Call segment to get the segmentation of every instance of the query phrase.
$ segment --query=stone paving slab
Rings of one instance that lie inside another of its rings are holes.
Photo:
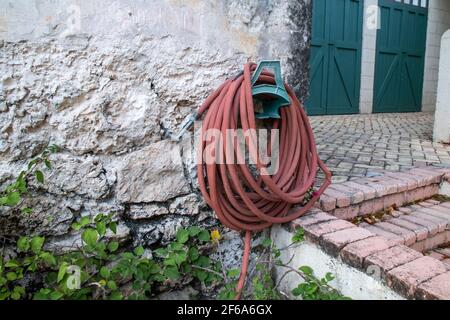
[[[441,166],[450,167],[450,146],[433,142],[432,138],[434,117],[433,113],[422,112],[418,113],[384,114],[329,116],[313,116],[309,117],[314,133],[319,155],[333,173],[333,184],[364,177],[378,176],[387,172],[398,172],[416,168],[431,166]]]

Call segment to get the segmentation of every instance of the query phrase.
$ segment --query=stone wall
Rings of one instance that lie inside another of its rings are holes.
[[[1,207],[0,234],[13,235],[40,232],[53,239],[52,246],[78,240],[77,235],[69,234],[71,222],[79,216],[96,214],[100,212],[114,212],[120,223],[120,237],[148,246],[168,241],[179,227],[194,224],[209,226],[218,224],[212,212],[204,203],[197,188],[194,157],[166,138],[167,133],[175,132],[183,119],[200,105],[210,92],[227,78],[236,73],[248,59],[273,58],[282,60],[286,78],[304,100],[308,87],[308,48],[311,13],[310,0],[204,0],[125,0],[117,1],[33,0],[0,0],[0,184],[4,186],[35,156],[49,143],[57,144],[62,151],[52,157],[54,169],[46,172],[45,185],[35,187],[30,205],[35,211],[29,216],[11,216]],[[239,252],[234,249],[233,256],[240,258]]]

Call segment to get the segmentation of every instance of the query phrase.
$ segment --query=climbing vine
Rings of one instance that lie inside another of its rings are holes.
[[[29,162],[26,170],[21,171],[15,181],[7,186],[3,191],[0,191],[0,207],[3,206],[11,208],[20,208],[22,213],[31,213],[32,209],[24,206],[22,206],[24,196],[29,195],[28,187],[29,181],[33,176],[38,183],[44,183],[44,174],[41,168],[44,166],[51,171],[52,166],[49,158],[50,154],[57,152],[59,148],[55,145],[50,145],[38,156]]]
[[[183,277],[190,276],[207,285],[219,281],[217,267],[210,258],[202,253],[202,247],[211,240],[208,231],[195,227],[180,229],[177,233],[176,240],[165,247],[154,251],[155,257],[146,257],[144,248],[140,246],[130,251],[120,248],[118,241],[108,240],[107,231],[116,232],[116,224],[111,219],[111,215],[98,214],[95,218],[83,218],[71,227],[81,231],[82,244],[73,251],[60,255],[44,250],[46,238],[40,236],[19,238],[17,245],[18,256],[13,259],[0,261],[0,299],[48,299],[52,300],[67,299],[103,299],[108,300],[135,299],[146,299],[153,296],[159,286],[176,286]],[[34,276],[35,286],[27,287],[23,284],[28,276]]]
[[[247,285],[247,289],[244,295],[245,299],[260,300],[276,300],[290,298],[286,294],[281,292],[279,288],[285,277],[291,273],[295,273],[301,280],[297,287],[292,290],[291,294],[296,297],[306,300],[349,300],[329,284],[334,280],[334,276],[329,272],[322,278],[317,278],[312,268],[308,266],[302,266],[296,269],[289,265],[293,258],[292,256],[288,261],[281,260],[282,252],[295,246],[301,245],[304,240],[304,228],[298,228],[292,238],[291,244],[283,248],[277,248],[269,238],[265,238],[261,242],[262,251],[256,259],[255,265],[249,276],[251,283]],[[226,284],[218,297],[222,299],[233,299],[235,296],[235,289],[240,270],[231,270],[233,277],[229,277],[233,280]],[[276,283],[273,275],[273,270],[277,268],[282,271]]]

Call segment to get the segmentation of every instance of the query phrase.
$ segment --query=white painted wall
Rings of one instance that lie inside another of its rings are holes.
[[[434,141],[439,142],[450,143],[450,67],[450,29],[442,36],[440,55],[439,71],[438,80],[437,99],[435,119],[434,130]]]
[[[428,24],[426,50],[423,94],[422,107],[422,111],[434,111],[436,107],[437,88],[440,51],[441,38],[446,30],[450,29],[450,0],[430,0],[429,5]]]
[[[372,113],[373,105],[373,97],[374,83],[375,67],[376,47],[377,25],[379,24],[377,11],[373,9],[378,5],[378,0],[366,0],[364,8],[364,18],[363,33],[362,54],[361,76],[360,109],[360,113]]]

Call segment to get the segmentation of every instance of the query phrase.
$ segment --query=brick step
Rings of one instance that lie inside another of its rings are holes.
[[[408,299],[450,299],[450,267],[447,256],[443,259],[437,259],[432,256],[426,256],[422,253],[441,246],[444,242],[450,242],[450,203],[429,199],[441,191],[443,185],[450,185],[450,169],[424,168],[398,173],[388,173],[377,178],[366,178],[333,185],[321,197],[319,205],[304,216],[290,223],[288,229],[278,226],[273,228],[272,235],[275,244],[288,245],[297,228],[303,228],[306,240],[304,246],[289,246],[290,265],[295,268],[299,267],[298,263],[312,265],[319,259],[334,261],[329,265],[336,268],[337,283],[351,291],[354,286],[346,286],[349,273],[355,275],[351,268],[362,272],[360,284],[376,280],[378,288],[384,292],[385,288]],[[393,206],[398,209],[383,217],[383,221],[370,225],[366,223],[358,226],[348,221],[356,217],[376,213]],[[362,284],[357,291],[372,296],[376,290],[366,290]],[[345,267],[336,267],[342,263]],[[370,277],[363,281],[364,276]],[[362,297],[356,293],[356,297]],[[391,293],[385,292],[392,297]],[[375,271],[377,276],[373,277]]]
[[[448,266],[450,269],[450,244],[449,242],[446,246],[435,249],[431,251],[428,251],[425,255],[429,256],[442,262]]]
[[[411,206],[401,208],[395,212],[395,217],[387,215],[383,217],[383,221],[373,224],[362,224],[362,227],[380,236],[400,244],[408,246],[420,252],[425,252],[433,249],[450,242],[450,202],[441,202],[432,200],[428,200]]]
[[[447,256],[443,259],[437,259],[432,256],[427,256],[409,246],[431,239],[424,237],[434,233],[434,237],[446,234],[446,240],[450,240],[449,229],[450,218],[440,216],[450,214],[450,204],[428,201],[418,205],[419,207],[406,207],[397,218],[393,217],[387,221],[361,227],[316,208],[312,210],[306,215],[290,223],[288,231],[291,236],[284,236],[289,239],[299,227],[303,228],[307,244],[318,248],[332,259],[358,270],[371,277],[376,273],[375,280],[400,295],[408,299],[439,299],[446,300],[450,299],[450,267]],[[308,259],[302,246],[293,246],[290,250],[294,257],[301,257]],[[351,270],[337,275],[339,283],[346,283],[346,277]],[[272,235],[276,241],[280,229],[275,229]],[[304,261],[312,263],[319,255],[311,255],[311,260]],[[298,267],[295,263],[296,259],[291,259],[289,263],[293,267]],[[450,254],[450,251],[441,251],[440,255]],[[442,227],[444,221],[446,227],[443,231]],[[424,212],[420,210],[430,208]],[[362,286],[360,290],[365,290]]]
[[[332,184],[324,193],[321,197],[317,207],[341,219],[350,220],[358,216],[363,216],[379,212],[390,207],[400,207],[406,204],[429,198],[439,193],[443,184],[449,185],[450,181],[450,169],[446,168],[428,167],[424,168],[415,168],[409,171],[393,173],[385,173],[384,175],[374,178],[362,178],[338,184]]]

